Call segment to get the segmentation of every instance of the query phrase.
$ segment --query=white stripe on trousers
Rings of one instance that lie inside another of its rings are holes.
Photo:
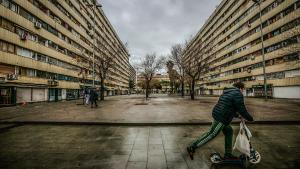
[[[216,136],[216,135],[220,129],[222,126],[223,128],[223,124],[219,122],[219,123],[215,128],[212,133],[211,133],[207,136],[203,138],[202,139],[196,146],[199,147],[206,143]]]

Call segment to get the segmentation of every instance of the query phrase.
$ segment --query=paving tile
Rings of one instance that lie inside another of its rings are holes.
[[[148,150],[148,145],[146,144],[134,144],[133,146],[133,150]]]
[[[164,155],[151,155],[153,156],[148,156],[148,158],[147,169],[167,169],[167,165],[166,160]]]
[[[187,162],[168,162],[167,165],[168,165],[168,169],[188,169],[188,167],[186,163]]]
[[[108,132],[112,132],[117,130],[121,127],[109,127],[107,130],[105,126],[92,126],[28,125],[13,128],[5,132],[0,133],[0,164],[1,168],[10,169],[37,169],[41,168],[62,169],[92,169],[97,168],[106,169],[145,168],[173,168],[206,169],[211,168],[211,163],[209,157],[212,152],[217,152],[224,153],[224,136],[221,134],[212,141],[195,151],[195,160],[190,160],[186,152],[186,145],[192,140],[196,138],[193,135],[189,138],[175,131],[186,132],[191,129],[197,133],[202,133],[211,126],[196,126],[191,127],[187,126],[173,127],[151,127],[141,128],[137,127],[126,130],[122,127],[124,131],[148,133],[157,131],[156,129],[177,133],[176,136],[169,136],[162,140],[164,144],[150,144],[144,142],[146,137],[136,143],[128,144],[122,142],[127,139],[124,134],[121,139],[113,133],[111,136]],[[298,168],[300,152],[299,135],[300,125],[248,125],[253,132],[252,145],[263,155],[263,162],[253,168],[257,169],[274,168]],[[239,126],[233,126],[235,136]],[[139,147],[143,149],[134,149],[134,146]],[[238,151],[233,153],[239,155]],[[223,167],[231,169],[234,167]]]
[[[166,153],[166,158],[168,162],[184,162],[184,159],[181,153],[175,153],[170,152]]]
[[[149,140],[149,144],[162,144],[163,142],[161,138],[150,138]]]
[[[140,161],[138,162],[143,161],[147,161],[147,151],[145,150],[133,150],[130,156],[129,161]]]
[[[146,169],[147,163],[145,162],[128,162],[126,169]]]

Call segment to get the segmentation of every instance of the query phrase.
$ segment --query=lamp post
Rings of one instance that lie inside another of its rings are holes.
[[[264,93],[265,99],[266,101],[268,97],[267,94],[267,86],[266,71],[265,56],[264,46],[263,37],[263,32],[262,28],[263,30],[262,21],[262,13],[260,3],[261,5],[261,0],[251,0],[255,3],[258,4],[259,8],[260,22],[260,31],[262,50],[261,49],[262,53],[263,67],[263,71],[264,87]]]
[[[93,45],[92,43],[93,48],[92,46],[93,51],[92,54],[93,52],[92,58],[93,56],[93,67],[92,65],[93,73],[93,89],[95,86],[95,44],[96,46],[95,41],[95,10],[97,7],[101,8],[102,6],[101,4],[97,4],[97,0],[95,0],[91,2],[93,3],[91,4],[87,4],[86,6],[90,7],[92,10],[93,15],[92,20],[93,20],[92,33]]]

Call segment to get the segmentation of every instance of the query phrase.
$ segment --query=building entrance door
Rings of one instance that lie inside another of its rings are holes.
[[[15,105],[16,103],[16,92],[15,87],[0,87],[0,106],[4,106]]]
[[[62,99],[62,89],[54,88],[49,88],[48,92],[49,90],[49,95],[48,100],[51,102],[56,101],[54,102],[61,101]]]

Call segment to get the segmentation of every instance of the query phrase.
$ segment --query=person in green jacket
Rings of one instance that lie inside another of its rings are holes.
[[[233,130],[230,124],[234,117],[241,116],[248,121],[253,121],[253,117],[249,114],[245,106],[242,91],[244,88],[244,83],[238,82],[232,85],[235,87],[229,88],[225,88],[217,103],[213,109],[212,116],[214,120],[209,131],[201,136],[190,144],[187,148],[188,154],[193,161],[193,155],[196,149],[200,147],[210,141],[218,135],[222,131],[225,136],[225,152],[224,157],[225,159],[234,158],[232,154],[232,144]]]

